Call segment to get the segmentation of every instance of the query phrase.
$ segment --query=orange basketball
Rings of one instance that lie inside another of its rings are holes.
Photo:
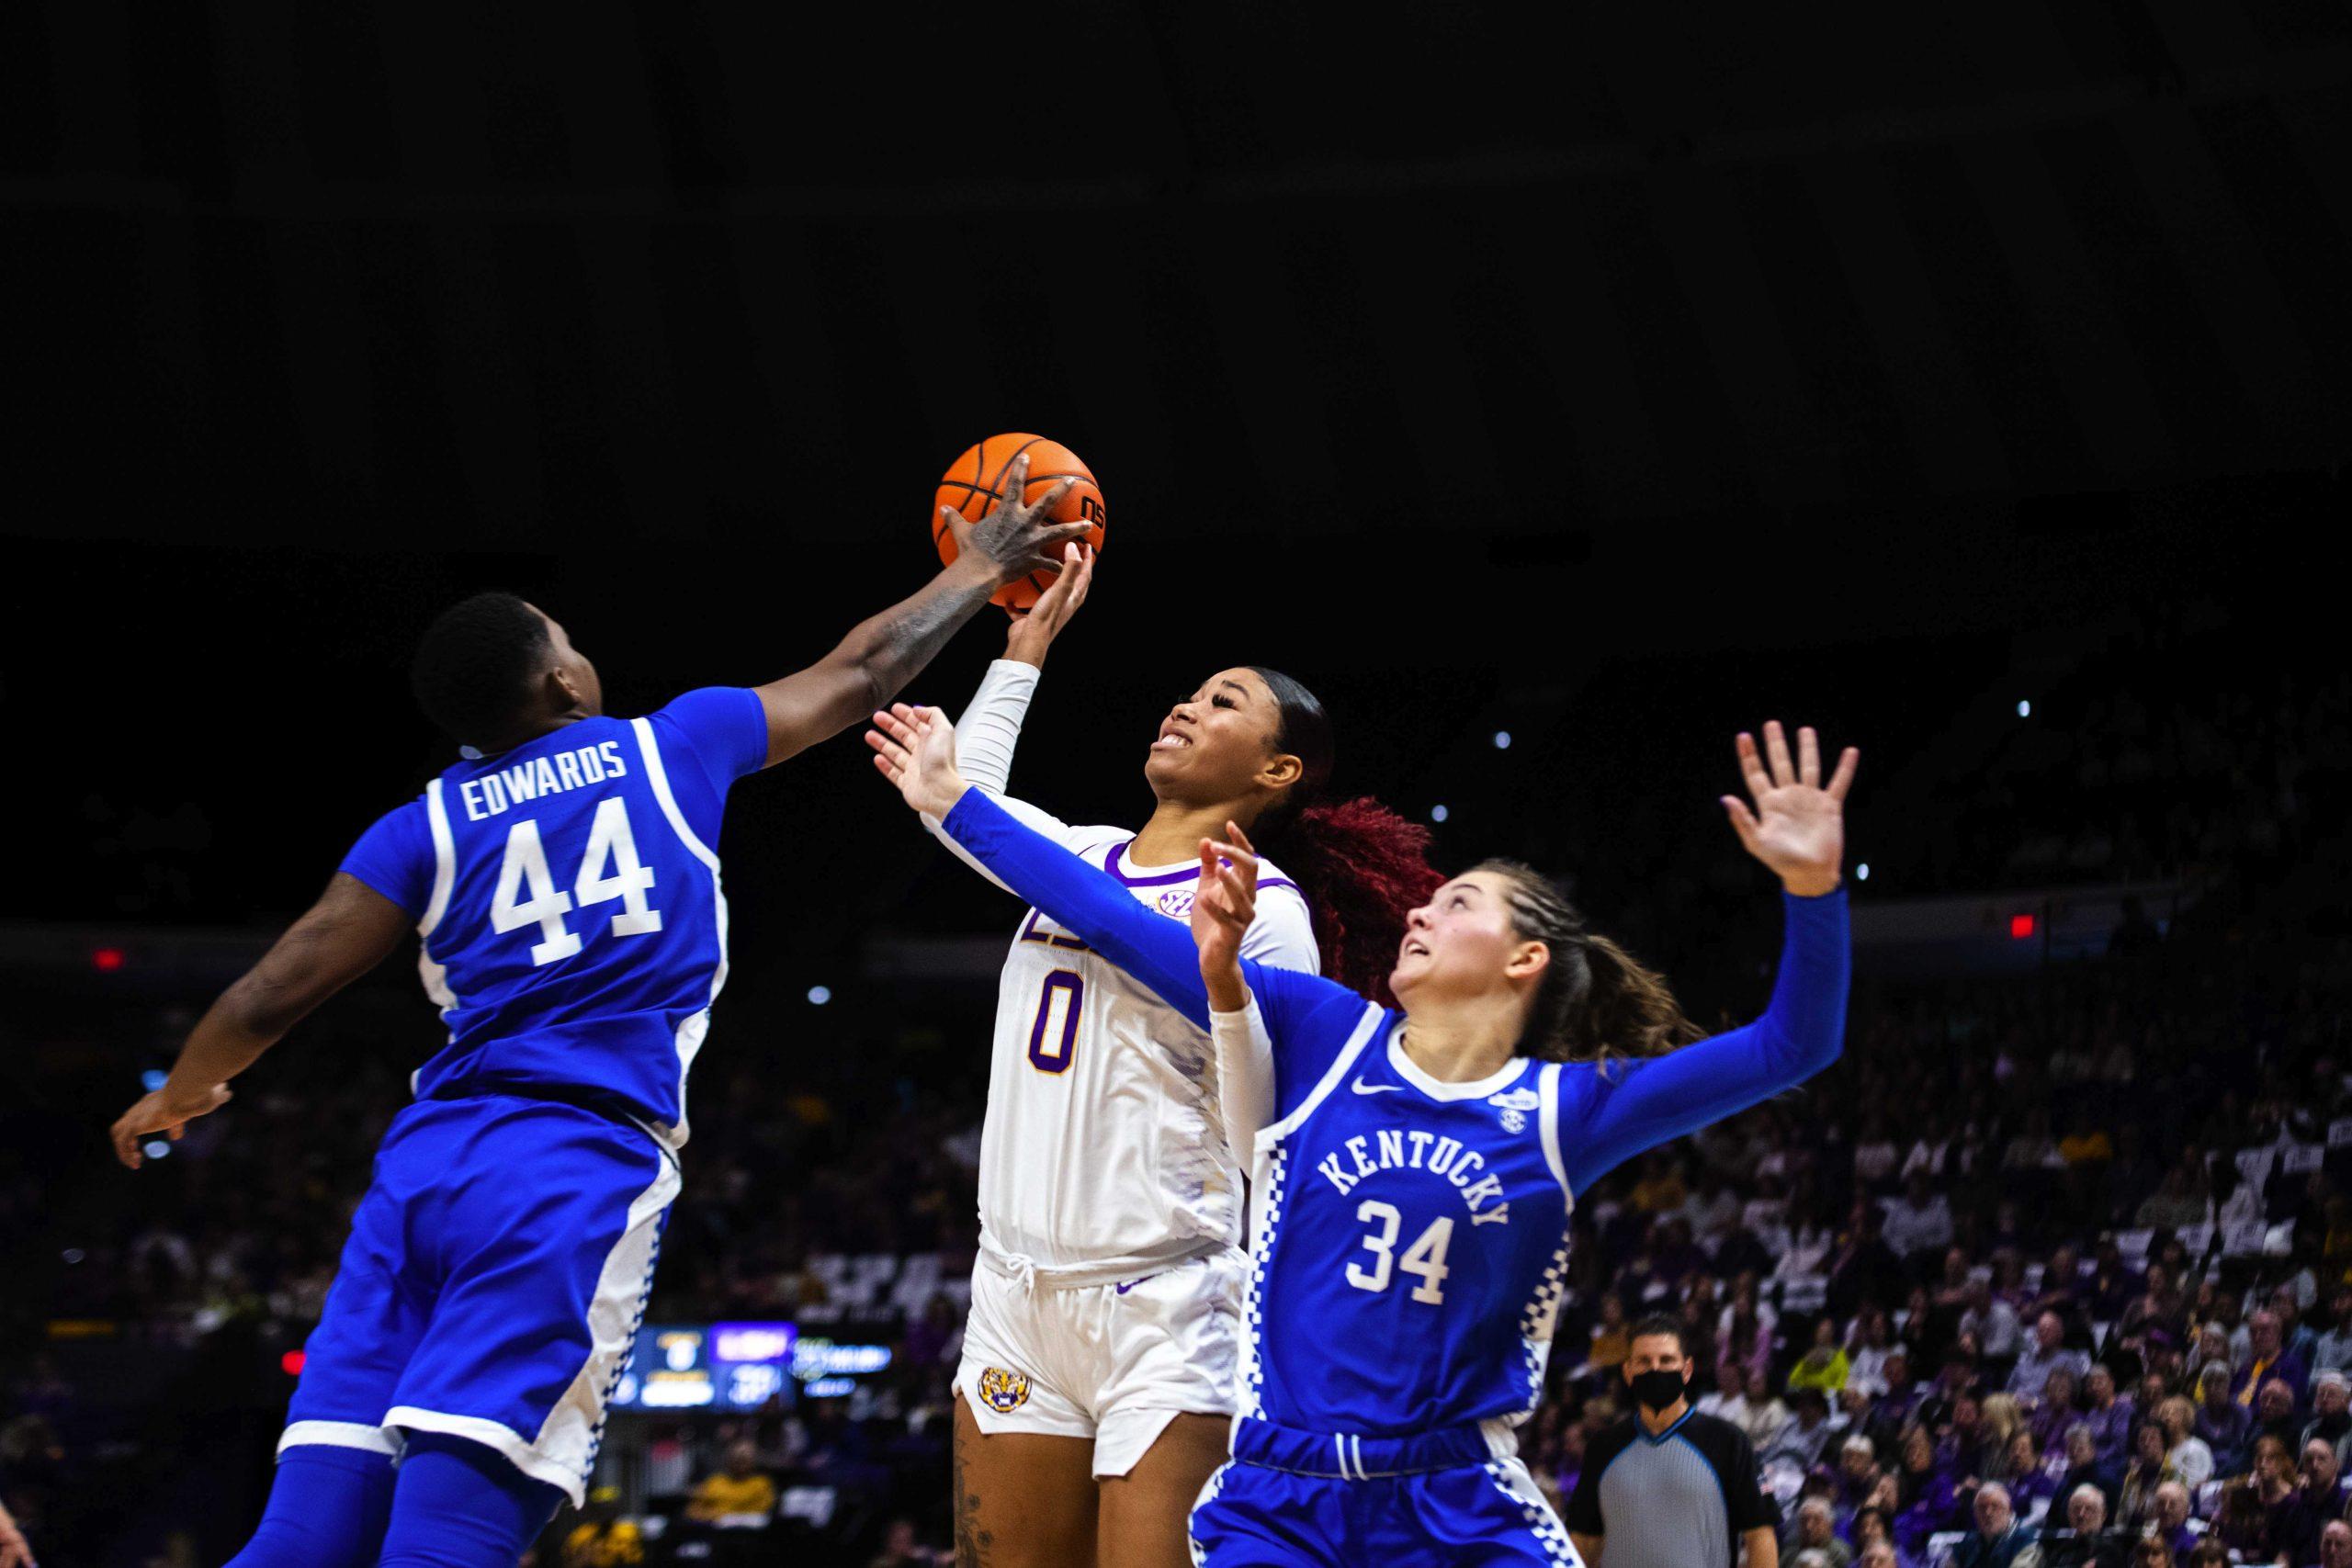
[[[954,562],[958,553],[957,539],[938,508],[952,505],[967,521],[978,522],[1002,501],[1004,478],[1013,457],[1025,452],[1030,461],[1023,503],[1038,501],[1063,477],[1075,479],[1051,517],[1058,523],[1091,522],[1092,527],[1081,541],[1099,552],[1104,539],[1107,519],[1103,498],[1090,469],[1073,452],[1055,442],[1034,434],[1015,433],[990,436],[960,455],[940,481],[932,513],[932,526],[943,564]],[[998,591],[991,602],[1016,610],[1029,609],[1051,584],[1057,572],[1042,568]]]

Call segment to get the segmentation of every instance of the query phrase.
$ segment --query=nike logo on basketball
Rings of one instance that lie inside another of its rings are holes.
[[[1401,1091],[1402,1085],[1369,1085],[1359,1076],[1351,1084],[1352,1091],[1360,1095],[1369,1095],[1383,1092]]]

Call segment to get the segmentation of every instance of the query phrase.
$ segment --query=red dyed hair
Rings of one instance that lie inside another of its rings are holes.
[[[1296,879],[1310,908],[1325,975],[1388,1007],[1396,1005],[1387,983],[1411,908],[1426,901],[1445,879],[1427,863],[1431,838],[1427,829],[1405,818],[1370,796],[1305,808],[1283,827],[1278,836],[1281,864]]]

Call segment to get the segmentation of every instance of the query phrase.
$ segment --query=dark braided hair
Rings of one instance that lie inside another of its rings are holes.
[[[1521,862],[1491,858],[1472,869],[1498,875],[1509,885],[1508,904],[1513,931],[1522,939],[1544,942],[1551,958],[1535,995],[1519,1053],[1548,1060],[1591,1062],[1659,1055],[1702,1038],[1703,1032],[1687,1019],[1662,977],[1637,962],[1615,942],[1587,930],[1584,919],[1555,883]]]
[[[1280,716],[1272,745],[1301,759],[1303,774],[1280,802],[1261,817],[1251,837],[1295,877],[1309,907],[1325,974],[1362,994],[1394,1006],[1386,982],[1405,931],[1406,912],[1428,899],[1444,878],[1428,863],[1430,834],[1368,795],[1333,803],[1323,799],[1334,764],[1334,728],[1319,700],[1298,681],[1268,667],[1250,666],[1275,698]]]
[[[502,738],[527,705],[533,682],[552,660],[553,648],[545,619],[522,599],[508,592],[490,592],[473,595],[447,608],[430,624],[420,641],[411,668],[412,691],[428,716],[458,742],[480,747]]]

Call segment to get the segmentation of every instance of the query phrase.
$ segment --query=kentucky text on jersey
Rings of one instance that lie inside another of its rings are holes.
[[[1374,1147],[1362,1134],[1345,1139],[1341,1148],[1318,1160],[1316,1168],[1343,1195],[1383,1171],[1410,1169],[1445,1179],[1460,1191],[1476,1224],[1508,1224],[1509,1207],[1500,1178],[1484,1170],[1486,1157],[1454,1138],[1421,1130],[1382,1130],[1373,1134]]]
[[[600,744],[525,760],[459,784],[459,794],[469,819],[479,821],[539,797],[628,776],[628,771],[617,740],[606,740]]]

